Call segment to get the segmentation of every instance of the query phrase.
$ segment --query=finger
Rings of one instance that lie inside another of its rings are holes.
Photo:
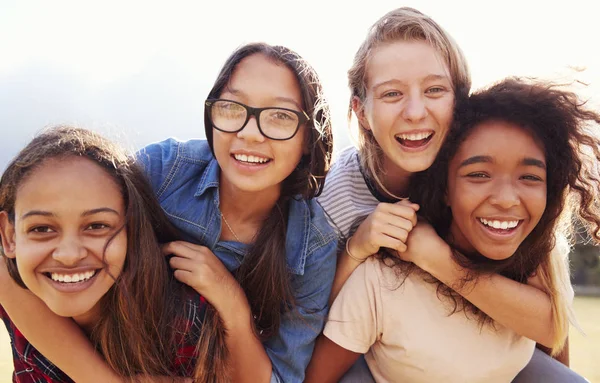
[[[173,256],[169,261],[170,267],[176,270],[182,270],[191,271],[200,266],[199,262],[188,258],[179,257],[177,256]]]
[[[203,246],[195,245],[187,242],[181,241],[173,241],[175,242],[170,242],[162,246],[162,251],[164,255],[176,255],[180,257],[187,258],[197,258],[198,254],[202,254],[206,252],[207,248]]]
[[[399,206],[404,206],[409,207],[415,211],[417,211],[421,208],[420,207],[418,204],[414,203],[407,199],[402,199],[394,204],[394,205]]]
[[[194,280],[193,273],[189,271],[185,270],[175,270],[173,276],[179,281],[191,287],[193,287],[192,285]]]
[[[406,246],[404,242],[396,238],[385,235],[382,235],[379,239],[380,247],[384,247],[389,249],[406,251]]]
[[[412,220],[403,217],[399,217],[394,215],[390,215],[386,217],[386,221],[377,222],[375,228],[382,232],[388,233],[389,234],[395,230],[400,229],[404,230],[409,233],[414,227]]]
[[[388,226],[380,233],[387,237],[389,237],[399,241],[403,243],[406,243],[409,233],[409,231],[405,230],[406,229],[390,226]]]
[[[207,247],[200,245],[199,245],[185,241],[173,241],[192,250],[197,251],[203,251],[204,249],[208,249]]]
[[[389,207],[388,213],[395,216],[407,219],[411,222],[413,226],[417,224],[417,215],[415,209],[409,206],[394,204]]]

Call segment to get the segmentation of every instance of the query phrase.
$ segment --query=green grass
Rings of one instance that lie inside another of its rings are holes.
[[[593,383],[600,383],[600,298],[582,297],[576,297],[574,305],[575,311],[580,324],[585,334],[585,336],[572,328],[570,339],[570,351],[571,367],[576,371],[581,374]],[[12,366],[12,358],[8,335],[4,329],[0,331],[0,383],[11,382]]]

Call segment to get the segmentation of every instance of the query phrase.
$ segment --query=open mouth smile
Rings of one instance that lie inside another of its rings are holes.
[[[517,228],[522,224],[523,220],[505,220],[487,219],[479,217],[478,220],[485,230],[494,234],[509,235],[516,232]]]
[[[424,131],[426,132],[405,133],[396,135],[395,138],[398,143],[405,148],[410,149],[420,149],[425,147],[431,140],[436,133],[433,131]]]
[[[95,270],[90,270],[71,273],[61,272],[47,272],[41,273],[47,278],[52,286],[59,291],[67,293],[73,293],[82,291],[91,286],[102,269],[93,269]]]
[[[253,155],[239,154],[232,154],[231,156],[238,162],[244,165],[256,166],[263,165],[264,165],[272,161],[270,158]]]

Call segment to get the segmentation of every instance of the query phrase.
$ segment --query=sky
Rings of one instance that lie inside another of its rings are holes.
[[[371,24],[388,11],[400,6],[412,6],[431,16],[455,38],[469,61],[475,89],[510,75],[523,75],[562,80],[578,79],[590,84],[579,91],[595,105],[600,104],[600,52],[597,47],[593,2],[577,1],[547,2],[506,0],[498,2],[470,1],[332,1],[328,0],[280,1],[130,1],[0,0],[0,168],[4,168],[10,159],[43,127],[63,123],[75,124],[100,131],[133,149],[172,136],[182,139],[203,137],[203,103],[221,66],[232,51],[242,44],[255,41],[286,45],[299,53],[313,65],[321,77],[332,111],[336,150],[351,143],[346,117],[349,97],[346,74],[356,51]]]

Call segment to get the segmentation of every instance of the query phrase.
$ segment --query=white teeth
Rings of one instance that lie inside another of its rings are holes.
[[[81,282],[89,279],[95,275],[96,271],[88,271],[84,273],[69,274],[65,274],[51,273],[51,279],[55,281],[66,283],[72,283]]]
[[[269,161],[269,159],[267,158],[260,157],[251,155],[239,154],[234,154],[234,158],[239,161],[251,163],[264,163]]]
[[[489,220],[482,218],[478,219],[485,225],[497,229],[501,229],[505,230],[514,228],[518,225],[519,221],[505,221],[493,220]]]
[[[425,139],[430,137],[433,133],[434,132],[418,132],[420,133],[404,134],[400,134],[397,136],[404,140],[417,141]]]

